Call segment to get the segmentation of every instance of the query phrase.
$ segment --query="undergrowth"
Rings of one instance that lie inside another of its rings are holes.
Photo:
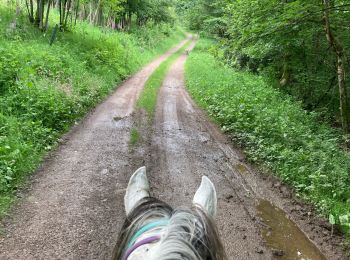
[[[189,90],[197,102],[208,111],[211,116],[221,125],[223,130],[231,134],[233,140],[243,146],[248,158],[272,172],[296,189],[298,195],[314,203],[322,213],[329,217],[330,221],[340,225],[345,232],[350,235],[349,231],[350,223],[350,154],[341,148],[342,136],[337,131],[319,122],[317,114],[306,112],[299,103],[275,89],[262,77],[243,72],[239,72],[227,67],[213,57],[210,53],[211,42],[207,40],[201,40],[190,56],[186,64],[186,83]]]
[[[158,67],[151,75],[146,82],[142,93],[140,97],[137,102],[137,107],[145,110],[148,115],[150,120],[153,120],[156,106],[158,93],[166,74],[170,67],[173,62],[183,53],[190,43],[189,41],[183,45],[180,49],[175,52],[158,66]]]
[[[48,33],[44,34],[27,22],[27,16],[18,16],[15,30],[9,25],[14,19],[15,10],[0,2],[0,218],[4,214],[15,197],[14,195],[26,175],[34,171],[47,151],[51,150],[56,144],[58,138],[75,122],[113,90],[122,81],[156,56],[164,52],[184,37],[184,33],[177,29],[165,24],[151,26],[133,30],[132,33],[125,33],[93,27],[85,23],[80,22],[70,31],[59,33],[53,45],[49,47],[49,41],[53,28],[49,28]],[[54,24],[58,21],[52,20],[49,24]]]

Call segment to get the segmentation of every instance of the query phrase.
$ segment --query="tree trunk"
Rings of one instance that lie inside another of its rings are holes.
[[[62,8],[60,20],[60,28],[62,32],[64,29],[64,25],[66,12],[66,8],[67,0],[63,0],[63,5],[61,6]]]
[[[61,24],[62,10],[62,0],[58,0],[58,4],[59,14],[60,21],[59,26],[61,31]]]
[[[282,70],[282,75],[280,81],[280,85],[281,87],[285,87],[289,82],[290,77],[289,64],[289,54],[284,54],[284,58]]]
[[[34,24],[39,27],[40,21],[40,12],[41,14],[40,9],[42,0],[37,0],[36,3],[36,9],[34,21]]]
[[[89,5],[89,21],[91,25],[93,22],[93,8],[92,4],[93,6],[92,0]]]
[[[128,16],[128,26],[127,30],[130,30],[131,29],[132,17],[132,13],[133,12],[129,11]]]
[[[39,18],[39,28],[40,30],[44,30],[44,8],[45,10],[44,0],[40,0],[40,8],[39,13],[40,17]]]
[[[34,21],[34,5],[33,0],[30,0],[30,22],[33,23]]]
[[[48,20],[50,8],[52,0],[48,0],[48,4],[47,9],[45,20],[44,31],[46,32],[48,28]]]
[[[94,25],[97,25],[99,21],[99,16],[98,18],[100,6],[101,4],[101,0],[99,0],[97,5],[96,10],[94,15],[93,20]]]
[[[64,25],[65,29],[67,27],[68,17],[70,13],[71,5],[71,1],[73,0],[67,0],[66,3],[65,16],[64,21]]]
[[[80,5],[79,0],[77,0],[75,11],[74,24],[75,25],[76,25],[77,17],[78,17],[79,5],[79,3]]]
[[[98,24],[99,26],[103,26],[104,19],[103,14],[103,8],[102,3],[99,7],[98,12],[99,12],[98,17]]]
[[[342,127],[344,134],[349,134],[349,119],[347,95],[346,89],[345,78],[345,57],[343,48],[339,40],[335,36],[330,26],[329,14],[330,4],[329,0],[323,0],[324,8],[324,13],[323,17],[324,23],[324,27],[326,35],[327,40],[332,48],[336,56],[337,60],[337,67],[338,81],[340,101],[340,111]]]
[[[28,14],[28,16],[30,23],[33,23],[34,21],[34,13],[33,0],[30,0],[28,3],[28,0],[26,0],[26,6]]]

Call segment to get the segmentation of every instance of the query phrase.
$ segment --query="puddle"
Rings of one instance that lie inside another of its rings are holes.
[[[249,174],[249,171],[245,165],[241,164],[235,164],[234,167],[240,172],[238,173],[245,174]]]
[[[122,117],[117,116],[113,117],[114,126],[117,127],[126,127],[128,123],[128,116]]]
[[[264,200],[260,200],[257,207],[258,215],[266,226],[262,230],[262,234],[268,246],[276,252],[275,259],[288,260],[327,260],[327,259],[299,228],[296,224],[287,217],[285,212],[272,204],[268,201]]]

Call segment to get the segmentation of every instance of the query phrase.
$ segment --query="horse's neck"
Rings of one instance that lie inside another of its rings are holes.
[[[157,248],[159,244],[159,242],[154,242],[156,243],[147,244],[142,246],[137,249],[129,256],[128,260],[144,260],[149,259],[149,256],[153,253],[154,253]],[[151,232],[147,234],[140,236],[140,240],[139,238],[136,243],[141,240],[146,238],[150,236],[157,235],[159,234],[159,230],[158,232]]]
[[[134,251],[128,258],[128,260],[145,260],[149,259],[150,255],[154,253],[159,245],[159,242],[153,242],[155,243],[147,244],[141,246]],[[156,236],[154,235],[159,235],[161,236],[164,232],[164,226],[160,226],[148,231],[144,233],[136,239],[135,244],[149,237]]]

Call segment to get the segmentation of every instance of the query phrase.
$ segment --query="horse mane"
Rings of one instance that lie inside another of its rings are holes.
[[[215,225],[212,219],[203,212],[200,208],[195,206],[191,209],[178,209],[174,210],[167,204],[155,198],[148,197],[142,200],[129,215],[123,225],[113,255],[113,260],[120,260],[125,252],[129,240],[141,227],[153,221],[157,218],[165,218],[169,219],[169,224],[164,229],[166,231],[159,242],[159,250],[147,260],[174,260],[178,259],[185,260],[225,260],[227,259]]]

